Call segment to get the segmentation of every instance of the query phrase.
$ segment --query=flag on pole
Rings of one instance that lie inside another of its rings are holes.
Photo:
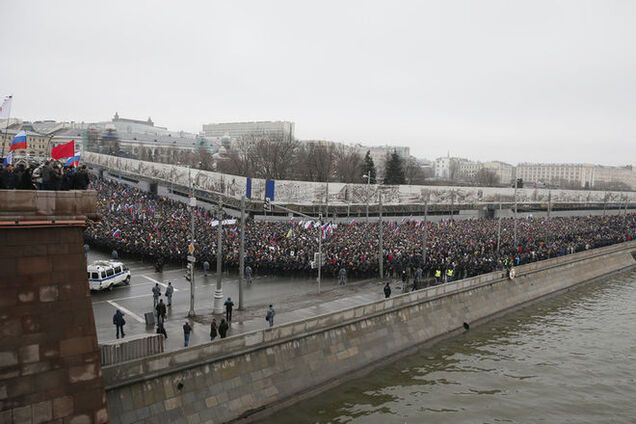
[[[75,154],[75,142],[76,141],[72,140],[66,143],[58,145],[52,148],[51,153],[51,158],[58,160],[64,158],[73,157]]]
[[[20,130],[22,131],[18,132],[12,141],[10,145],[10,151],[13,151],[19,149],[27,149],[27,138],[26,131],[24,130]]]
[[[6,96],[3,102],[0,106],[0,118],[4,119],[8,119],[10,117],[10,113],[12,100],[12,96]]]
[[[13,161],[13,154],[11,151],[3,160],[3,165],[6,166],[11,165]]]
[[[79,166],[80,158],[80,152],[76,152],[74,156],[68,158],[65,163],[65,167],[75,167]]]

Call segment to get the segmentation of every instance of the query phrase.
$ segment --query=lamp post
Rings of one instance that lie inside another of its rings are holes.
[[[515,178],[514,193],[514,222],[513,229],[514,239],[514,243],[515,255],[517,251],[517,221],[518,205],[517,192],[518,184],[518,180],[519,179]]]
[[[245,262],[245,199],[245,195],[241,196],[241,201],[240,234],[240,240],[239,263],[239,302],[238,309],[243,311],[243,281]]]
[[[382,209],[382,196],[381,192],[378,192],[379,206],[379,273],[381,281],[384,275],[383,268],[383,232]]]
[[[190,267],[190,308],[188,314],[189,317],[195,317],[195,311],[194,300],[195,298],[195,281],[194,267],[195,259],[194,254],[195,248],[194,244],[195,236],[195,216],[196,198],[194,195],[191,172],[191,168],[189,168],[189,173],[190,203],[189,203],[191,215],[190,242],[188,248],[188,260]]]
[[[363,178],[367,178],[367,182],[366,205],[366,220],[368,223],[369,219],[369,192],[370,180],[371,176],[369,171],[368,173],[362,176]]]
[[[213,310],[215,314],[223,314],[223,302],[222,279],[222,254],[223,250],[222,241],[222,216],[223,212],[222,205],[222,199],[219,194],[217,220],[218,220],[217,235],[217,270],[216,268],[217,277],[216,288],[214,294],[214,299]]]

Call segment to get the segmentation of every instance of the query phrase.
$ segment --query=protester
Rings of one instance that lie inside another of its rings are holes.
[[[158,304],[156,305],[155,310],[156,308],[157,317],[160,322],[165,322],[166,314],[166,306],[163,301],[163,299],[160,299]]]
[[[228,297],[224,304],[225,305],[226,313],[226,320],[229,322],[233,321],[232,320],[232,313],[234,304],[230,297]]]
[[[124,314],[118,309],[117,309],[113,317],[113,323],[116,327],[116,338],[119,339],[121,334],[122,339],[125,336],[124,331],[124,326],[126,323],[124,318]]]
[[[161,290],[158,283],[157,282],[153,288],[152,287],[153,303],[153,307],[156,308],[158,303],[159,298],[161,295]]]
[[[187,320],[183,326],[184,338],[184,347],[188,347],[191,333],[192,332],[192,328],[189,323]]]
[[[218,329],[216,319],[213,318],[211,323],[210,330],[210,336],[211,340],[213,340],[217,337],[218,333]]]
[[[274,325],[274,321],[275,311],[273,307],[274,306],[270,304],[266,314],[266,320],[268,321],[269,325],[269,327],[272,327]]]
[[[167,339],[168,338],[167,333],[164,326],[164,323],[159,321],[157,324],[157,328],[156,333],[159,334],[163,334],[165,339]]]
[[[174,292],[174,288],[171,283],[172,282],[168,282],[168,286],[166,289],[165,295],[167,299],[167,306],[170,307],[172,303],[172,297]]]
[[[384,287],[383,291],[384,291],[385,298],[389,298],[391,294],[391,289],[389,283],[390,282],[387,282]]]
[[[218,330],[220,337],[221,338],[225,338],[227,335],[227,331],[228,333],[229,326],[226,320],[224,319],[222,319],[220,324]]]

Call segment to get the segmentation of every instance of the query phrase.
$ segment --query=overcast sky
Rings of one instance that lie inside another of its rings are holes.
[[[116,110],[123,117],[147,119],[150,115],[157,125],[197,132],[203,123],[256,120],[292,120],[299,139],[325,139],[350,143],[410,145],[413,155],[432,159],[447,153],[478,160],[584,162],[620,165],[636,161],[636,1],[508,1],[227,1],[173,1],[0,0],[0,96],[14,94],[13,116],[28,119],[95,121],[110,119]]]

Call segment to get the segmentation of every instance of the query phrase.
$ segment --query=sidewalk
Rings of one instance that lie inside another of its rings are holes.
[[[384,298],[383,289],[384,283],[376,280],[354,283],[343,286],[326,286],[320,294],[296,296],[292,295],[273,304],[276,313],[275,318],[275,325],[299,320],[339,310],[372,302]],[[269,325],[265,318],[268,305],[261,305],[251,306],[242,311],[237,310],[238,304],[236,300],[233,312],[233,318],[228,335],[229,336],[265,328]],[[218,315],[212,314],[212,308],[202,310],[194,319],[189,320],[193,329],[190,339],[190,347],[210,342],[210,323],[214,317],[219,325],[222,318],[225,318],[225,313]],[[183,349],[183,325],[188,319],[169,316],[164,325],[169,336],[165,343],[165,352]],[[393,294],[401,293],[401,284],[392,284]],[[148,330],[149,335],[153,330]]]

